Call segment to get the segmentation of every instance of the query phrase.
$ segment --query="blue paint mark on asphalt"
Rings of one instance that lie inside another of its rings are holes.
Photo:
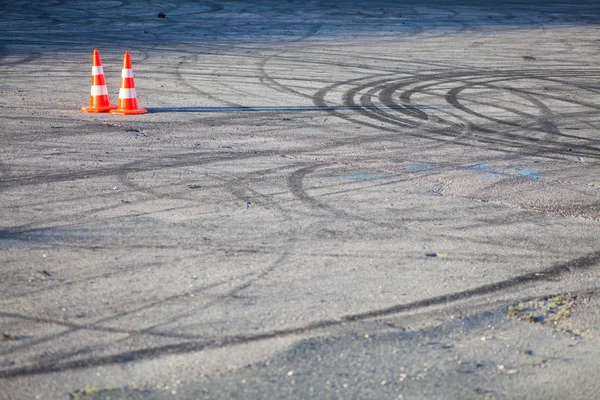
[[[496,169],[485,163],[479,163],[475,164],[465,165],[462,168],[476,174],[480,175],[482,181],[496,178],[515,177],[515,175],[519,178],[524,178],[538,181],[543,179],[537,175],[536,171],[528,167],[515,167],[506,172]],[[417,172],[436,173],[440,172],[435,168],[439,167],[439,163],[431,162],[418,162],[403,166],[404,169]]]
[[[473,172],[478,172],[483,174],[481,178],[483,180],[485,180],[499,176],[506,176],[506,174],[492,168],[486,164],[475,164],[471,165],[464,166],[462,167],[466,169]]]
[[[477,171],[489,169],[489,166],[486,164],[475,164],[471,165],[463,166],[463,168],[473,171]]]
[[[535,180],[542,180],[535,171],[527,167],[516,167],[511,169],[514,173],[505,173],[498,170],[491,168],[488,164],[482,163],[480,164],[475,164],[471,165],[463,166],[463,168],[475,173],[479,173],[482,174],[481,179],[485,180],[496,177],[509,177],[514,176],[515,172],[519,177]]]
[[[516,167],[512,169],[512,170],[516,172],[516,174],[522,177],[527,178],[534,180],[541,180],[541,179],[534,170],[532,170],[526,167]]]

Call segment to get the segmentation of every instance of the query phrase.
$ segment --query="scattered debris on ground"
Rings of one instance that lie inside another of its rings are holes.
[[[556,295],[558,296],[538,298],[533,300],[520,302],[515,305],[508,306],[508,314],[523,321],[544,324],[551,324],[555,325],[571,316],[577,297],[570,294]]]
[[[508,307],[508,315],[523,321],[540,324],[553,327],[560,330],[570,332],[579,336],[583,336],[589,338],[600,338],[600,323],[597,311],[600,301],[600,291],[589,291],[575,295],[569,293],[523,301]]]

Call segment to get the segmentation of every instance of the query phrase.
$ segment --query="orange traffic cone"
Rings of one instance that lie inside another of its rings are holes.
[[[120,89],[117,109],[111,110],[110,114],[120,114],[124,115],[137,114],[142,114],[148,111],[145,109],[139,109],[137,100],[134,80],[133,76],[131,59],[127,50],[124,56],[122,68],[122,73],[120,81]]]
[[[110,104],[104,73],[99,53],[97,49],[94,49],[92,60],[92,75],[91,82],[90,105],[89,107],[82,107],[80,111],[95,113],[106,112],[116,108],[116,106]]]

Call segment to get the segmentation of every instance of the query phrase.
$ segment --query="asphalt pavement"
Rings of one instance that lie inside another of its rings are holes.
[[[467,399],[600,399],[600,5],[591,1],[350,1],[34,1],[0,1],[0,329],[0,399]],[[130,52],[137,99],[146,114],[128,116],[80,111],[89,104],[92,51],[98,48],[111,104],[118,104],[123,54]]]

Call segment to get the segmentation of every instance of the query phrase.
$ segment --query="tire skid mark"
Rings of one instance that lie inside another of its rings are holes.
[[[328,109],[328,113],[338,118],[367,127],[374,128],[375,130],[387,132],[392,135],[380,136],[363,140],[338,141],[336,145],[346,144],[350,144],[358,142],[362,143],[375,140],[393,140],[397,136],[399,132],[397,128],[384,126],[375,123],[360,120],[334,109]],[[419,138],[437,141],[443,143],[455,139],[455,133],[447,131],[447,128],[429,128],[424,131],[435,135],[423,133],[423,129],[413,131],[409,133],[404,132],[402,133]],[[317,91],[313,98],[313,103],[317,106],[326,108],[331,105],[325,101],[326,94],[332,89],[349,83],[355,81],[359,81],[361,78],[351,80],[337,83]],[[460,143],[468,147],[479,147],[472,143]],[[499,146],[493,150],[506,152],[507,151]],[[387,118],[382,120],[387,123]],[[394,74],[383,74],[386,75],[396,75]]]
[[[558,279],[567,274],[572,274],[591,269],[597,266],[600,262],[600,250],[583,256],[539,271],[522,274],[502,281],[448,294],[425,299],[409,303],[403,303],[380,309],[357,313],[344,315],[337,318],[318,321],[298,327],[270,331],[252,335],[234,335],[165,345],[122,352],[117,354],[71,361],[60,364],[53,362],[40,362],[36,365],[0,371],[0,380],[20,376],[30,376],[97,366],[119,364],[148,359],[155,359],[163,355],[182,354],[212,349],[226,348],[232,346],[309,333],[313,331],[342,325],[346,323],[358,322],[375,318],[381,318],[406,312],[423,310],[435,306],[447,306],[456,302],[517,288],[526,285],[549,280]],[[17,318],[24,317],[17,314],[5,316]],[[0,312],[3,317],[6,313]]]
[[[485,115],[475,111],[465,106],[459,101],[458,97],[461,92],[467,89],[477,86],[482,86],[487,88],[507,91],[515,94],[530,102],[536,106],[538,110],[542,112],[542,115],[547,122],[553,115],[549,107],[539,99],[538,101],[539,94],[535,94],[531,92],[522,90],[517,88],[501,87],[490,84],[490,82],[497,82],[510,80],[507,77],[500,79],[494,79],[489,81],[477,82],[472,82],[468,84],[451,89],[446,96],[446,101],[454,107],[469,114],[500,124],[508,125],[514,127],[525,127],[535,130],[531,125],[522,123],[503,120]],[[544,121],[542,118],[515,108],[501,107],[502,110],[511,112],[520,116],[523,118],[537,120],[540,124]],[[564,136],[553,123],[548,129],[539,129],[540,131],[550,133],[556,136]],[[501,108],[497,103],[481,102],[479,104]],[[584,139],[571,135],[565,135],[566,137]],[[512,78],[511,81],[521,78]],[[522,78],[526,80],[531,78]]]
[[[497,123],[504,123],[508,121],[493,118],[477,113],[462,105],[457,99],[457,94],[461,92],[460,88],[478,85],[490,85],[486,82],[469,82],[469,80],[508,81],[516,79],[544,79],[539,72],[532,74],[530,70],[514,70],[495,73],[472,73],[464,72],[445,74],[438,74],[415,79],[405,78],[385,78],[355,86],[344,93],[344,104],[350,106],[356,106],[354,99],[359,92],[368,88],[374,87],[361,97],[360,104],[364,106],[358,113],[378,121],[400,127],[418,127],[418,123],[392,116],[389,111],[375,108],[371,99],[380,88],[384,88],[380,95],[380,100],[389,110],[398,104],[392,100],[394,91],[404,86],[429,80],[443,78],[445,82],[453,83],[456,79],[467,82],[465,86],[451,89],[446,96],[447,102],[460,111],[489,119]],[[567,147],[573,147],[566,143],[551,138],[563,136],[556,126],[548,124],[553,115],[546,105],[532,94],[524,95],[519,89],[502,88],[520,95],[530,101],[540,109],[544,115],[544,120],[538,118],[545,126],[536,129],[529,126],[527,128],[551,134],[543,139],[486,128],[469,122],[468,130],[485,134],[487,138],[475,137],[481,143],[507,144],[513,146],[519,143],[522,147],[526,142],[531,149],[521,149],[529,153],[545,151],[560,154],[566,154],[570,151]],[[313,101],[316,105],[323,106],[327,105],[325,98],[328,92],[333,92],[336,88],[357,83],[369,79],[369,77],[363,77],[333,84],[318,91],[313,97]],[[600,146],[577,144],[576,148],[579,153],[594,157],[600,156]],[[365,122],[332,110],[328,110],[331,114],[353,122],[369,126]],[[412,95],[418,92],[420,88],[413,88],[400,95],[400,99],[405,103],[409,102]],[[419,120],[425,120],[422,109],[417,112],[400,110],[404,113]],[[449,121],[436,117],[434,122],[450,125]],[[419,87],[435,87],[436,81]],[[507,124],[517,127],[523,127],[522,124],[509,122]],[[559,74],[555,71],[545,71],[546,75]],[[424,135],[407,132],[406,134],[422,137]],[[445,131],[446,135],[455,135],[450,131]],[[582,72],[575,70],[567,70],[571,73]],[[433,140],[438,139],[429,135],[425,135]],[[383,129],[383,127],[371,124],[371,126]],[[561,97],[561,101],[570,101]],[[493,84],[490,88],[498,89]],[[495,76],[500,76],[500,78],[489,78]]]
[[[313,197],[308,195],[304,188],[304,180],[306,176],[313,173],[318,169],[329,165],[326,164],[317,164],[305,167],[298,170],[289,175],[288,182],[288,186],[292,194],[299,200],[310,205],[313,208],[321,209],[327,211],[336,217],[345,217],[346,213],[340,210],[335,209],[330,206],[320,202]]]
[[[6,61],[10,54],[8,53],[0,47],[0,67],[4,67],[11,66],[11,67],[24,65],[38,60],[42,57],[42,53],[38,52],[29,53],[23,56],[19,59],[14,61]]]
[[[181,295],[176,295],[163,299],[159,302],[154,302],[118,315],[111,316],[91,324],[82,325],[78,324],[66,323],[62,321],[51,320],[37,321],[67,326],[70,330],[66,331],[47,339],[48,340],[54,340],[59,337],[67,335],[75,331],[84,330],[88,330],[103,331],[115,333],[127,333],[134,336],[145,335],[172,338],[180,338],[187,339],[204,337],[201,335],[189,335],[155,332],[156,328],[163,325],[171,323],[186,316],[179,315],[175,316],[168,321],[163,321],[159,324],[150,327],[143,330],[133,331],[115,328],[106,328],[97,325],[105,322],[149,308],[185,297],[188,293]],[[289,251],[289,248],[273,265],[258,274],[249,274],[250,278],[227,293],[223,295],[216,296],[214,300],[204,305],[200,308],[196,308],[190,313],[196,313],[201,309],[206,309],[213,305],[222,303],[223,300],[236,294],[243,290],[248,288],[257,281],[264,278],[275,269],[277,265],[282,264]],[[54,359],[43,358],[44,362],[56,362],[66,358],[89,353],[92,349],[80,349],[68,354],[62,353]],[[239,277],[230,279],[236,281]],[[207,288],[201,288],[198,290],[203,290]],[[191,292],[196,293],[196,289]],[[27,320],[36,320],[30,318]]]
[[[403,229],[405,228],[397,223],[378,221],[363,217],[341,209],[336,208],[326,203],[319,201],[316,197],[310,196],[304,188],[304,181],[307,176],[322,168],[330,167],[335,164],[322,164],[313,165],[307,166],[293,172],[288,178],[288,186],[292,194],[299,200],[314,209],[325,211],[330,216],[335,218],[365,222],[372,225],[397,229]],[[396,180],[392,180],[381,183],[369,185],[367,187],[359,189],[340,190],[333,192],[329,192],[320,196],[326,196],[352,192],[363,189],[371,189],[377,187],[392,186],[404,182],[411,181],[414,179],[410,177]],[[412,219],[402,215],[401,222],[407,222],[412,220]]]
[[[304,64],[308,64],[311,66],[317,66],[371,71],[372,75],[377,70],[379,74],[386,73],[398,75],[400,73],[396,64],[398,63],[420,69],[433,67],[440,68],[440,71],[446,71],[449,65],[434,61],[417,61],[381,56],[380,54],[368,55],[364,52],[356,54],[345,52],[339,52],[334,49],[330,50],[326,53],[320,52],[313,50],[302,48],[301,55],[295,56],[289,55],[276,57],[278,61],[283,61]],[[466,70],[471,71],[486,71],[482,68],[475,68],[471,67]],[[413,77],[420,75],[416,72],[410,73],[406,71],[401,72],[407,74]],[[340,61],[339,58],[351,56],[351,60],[345,61]],[[460,70],[465,70],[465,67],[456,67]],[[309,58],[309,56],[314,56],[322,59]],[[386,67],[385,63],[393,63]],[[330,60],[335,57],[336,62]],[[301,51],[294,48],[295,52]],[[426,74],[434,73],[431,71]]]
[[[51,174],[39,174],[31,176],[20,176],[9,179],[4,179],[0,180],[0,188],[4,188],[28,186],[49,183],[54,183],[101,177],[114,176],[126,173],[146,172],[160,170],[166,168],[170,168],[194,166],[222,161],[231,161],[275,155],[272,151],[267,151],[255,153],[242,153],[224,152],[220,154],[210,153],[184,153],[156,158],[137,160],[124,165],[101,169],[95,169],[76,172],[70,172]]]
[[[13,347],[4,351],[0,351],[0,355],[7,355],[24,348],[43,343],[63,337],[77,331],[86,330],[114,333],[139,334],[142,332],[149,336],[172,337],[189,337],[189,335],[172,334],[168,333],[161,334],[157,333],[152,333],[149,328],[138,331],[102,326],[101,324],[120,318],[125,317],[134,313],[146,310],[155,306],[182,299],[188,296],[189,293],[200,294],[205,291],[219,287],[237,279],[244,278],[246,276],[241,276],[193,289],[183,294],[172,295],[158,301],[150,302],[134,308],[105,317],[88,324],[80,324],[52,318],[27,316],[19,314],[4,312],[0,311],[0,315],[10,318],[14,318],[33,322],[63,326],[69,329],[58,334],[54,334],[29,341],[22,345]],[[81,282],[82,280],[76,281]]]
[[[259,55],[245,54],[244,57],[255,58],[259,60],[258,68],[259,70],[258,82],[264,84],[265,80],[269,81],[272,85],[264,85],[268,87],[275,87],[286,92],[296,94],[305,95],[292,89],[290,89],[269,78],[264,71],[265,65],[270,59],[284,52],[282,52],[266,57],[262,57]],[[203,97],[210,99],[222,104],[226,104],[230,106],[238,107],[242,107],[242,104],[235,103],[222,99],[199,88],[195,85],[188,81],[181,71],[181,64],[177,66],[177,77],[184,85],[192,89]],[[299,38],[291,41],[289,43],[301,42],[313,36],[318,32],[320,25],[316,24],[310,28],[306,34]],[[193,53],[194,61],[198,61],[198,55]],[[252,75],[248,74],[247,77],[255,77]]]
[[[96,275],[87,276],[76,280],[54,281],[58,283],[28,291],[24,291],[12,296],[11,299],[15,299],[19,298],[51,291],[66,286],[70,286],[77,283],[90,282],[103,278],[112,278],[123,274],[130,273],[137,270],[139,267],[124,267],[115,272],[108,272]],[[163,263],[159,262],[145,263],[143,268],[154,267],[161,267]],[[104,245],[105,246],[91,247],[92,250],[101,250],[111,249],[111,247]],[[90,249],[90,247],[76,246],[70,246],[79,249],[83,248]],[[179,246],[177,247],[173,246],[173,248],[182,248]],[[41,228],[36,230],[42,230]]]
[[[266,64],[270,61],[275,58],[279,59],[282,53],[283,55],[287,51],[282,51],[266,57],[259,61],[258,66],[259,82],[265,86],[280,92],[293,94],[301,97],[310,98],[310,95],[300,92],[282,84],[270,76],[266,71]],[[313,24],[305,35],[291,43],[302,42],[316,35],[323,24]]]
[[[197,336],[189,339],[202,339],[199,341],[195,341],[189,344],[181,344],[182,347],[173,347],[175,353],[184,352],[186,348],[197,349],[221,347],[260,340],[265,340],[274,337],[292,335],[300,329],[306,329],[298,333],[303,333],[309,331],[315,326],[317,330],[320,323],[325,327],[339,324],[339,319],[332,319],[308,325],[304,327],[268,332],[264,334],[252,335],[235,335],[228,337],[223,340],[216,338],[208,338],[203,341],[204,337]],[[383,110],[375,109],[369,113],[367,109],[363,111],[363,116],[368,117],[378,116],[378,120],[393,125],[393,127],[387,127],[382,130],[380,126],[373,123],[369,124],[362,124],[365,126],[370,126],[391,134],[384,135],[380,135],[376,138],[371,137],[367,139],[360,138],[347,140],[346,143],[367,143],[372,140],[380,140],[383,138],[394,139],[394,134],[398,134],[398,128],[403,121],[409,121],[416,127],[420,126],[420,123],[429,119],[430,114],[411,113],[410,111],[415,111],[407,108],[406,111],[400,110],[400,112],[406,115],[410,119],[406,119]],[[374,88],[370,88],[369,84],[365,84],[361,90],[356,90],[352,96],[348,95],[349,101],[356,102],[355,96],[362,90],[368,90],[367,94],[363,94],[358,100],[358,103],[365,105],[371,104],[375,94],[381,90],[380,99],[384,102],[394,103],[393,99],[396,90],[387,90],[390,86],[385,82]],[[98,362],[108,364],[116,362],[120,359],[135,358],[137,354],[141,354],[141,358],[150,358],[169,353],[171,347],[166,346],[153,349],[134,350],[133,352],[126,352],[113,356],[109,356],[101,358],[92,358],[92,362]],[[251,185],[254,179],[260,179],[264,172],[269,173],[265,170],[249,174],[241,186],[236,186],[234,181],[230,181],[230,187],[233,194],[239,197],[244,197],[246,193],[257,193],[257,190],[252,190]],[[300,176],[295,178],[289,177],[289,184],[294,182],[300,185],[295,196],[315,207],[319,207],[321,203],[316,199],[310,197],[303,188],[303,181],[307,174],[312,173],[325,164],[321,164],[311,167],[316,168],[303,175],[300,172]],[[24,372],[21,375],[40,373],[45,373],[44,368],[63,368],[67,365],[67,369],[76,368],[76,363],[83,367],[84,366],[95,365],[93,364],[84,364],[83,361],[68,361],[72,364],[53,365],[49,362],[41,362],[39,366],[31,367],[28,371],[27,367],[19,370]],[[489,143],[490,145],[499,146],[503,145],[510,146],[514,145],[510,138],[501,139],[495,138],[480,138],[480,143]],[[459,137],[456,132],[456,125],[448,121],[442,121],[449,126],[439,129],[448,130],[447,139],[455,139]],[[407,305],[399,305],[396,312],[403,312],[404,311],[429,306],[421,302],[410,303]],[[364,313],[360,313],[342,317],[341,321],[354,321],[372,317]],[[429,304],[441,304],[435,302],[446,297],[447,302],[457,301],[469,296],[459,297],[452,297],[452,294],[447,296],[442,296],[431,299]],[[278,88],[282,91],[287,91],[290,93],[297,92],[292,89],[273,80],[273,88]],[[482,127],[475,127],[475,130],[481,133],[497,134],[499,132]],[[89,351],[85,349],[79,351],[67,354],[62,353],[62,360],[67,356],[78,355]],[[374,313],[383,313],[383,315],[388,315],[395,312],[389,309],[373,310]],[[145,172],[148,170],[141,171],[136,169],[138,167],[132,167],[131,171],[125,172],[123,176],[127,179],[128,173]],[[513,17],[509,14],[501,15],[508,25]],[[429,132],[434,135],[438,134],[436,130],[430,130],[422,136],[431,139],[428,135]],[[466,129],[466,133],[472,133],[472,128],[469,124]],[[540,23],[540,18],[532,18],[530,21]],[[428,27],[439,26],[435,20]],[[429,10],[427,9],[417,11],[421,15]],[[241,284],[239,290],[243,290],[248,287]],[[344,141],[338,141],[335,145],[342,145]],[[382,95],[386,89],[389,97]],[[444,144],[447,140],[440,140],[440,145]],[[415,304],[420,304],[421,306],[415,305],[413,309],[409,307]],[[441,124],[438,118],[434,121]],[[185,4],[178,1],[178,5]],[[400,84],[398,90],[404,86]],[[2,377],[3,372],[0,372],[0,377]],[[415,14],[418,8],[414,8]],[[192,164],[191,166],[196,166],[199,164]],[[514,136],[521,138],[518,134]],[[327,203],[322,205],[328,207]],[[416,119],[416,121],[411,120],[410,118]],[[262,18],[264,15],[258,14]],[[429,38],[434,38],[432,34]],[[349,117],[350,122],[353,117]],[[166,167],[170,169],[176,167]],[[356,319],[351,319],[353,315]],[[543,106],[542,101],[539,105]],[[471,291],[459,292],[466,293]],[[185,165],[181,167],[186,167],[189,165]],[[534,93],[533,96],[539,95]],[[516,127],[522,126],[518,124]],[[524,282],[528,282],[526,278]],[[143,161],[141,166],[144,166]],[[377,314],[376,317],[382,314]],[[63,2],[58,4],[65,4]],[[360,124],[363,122],[356,122]],[[220,159],[217,161],[224,161]],[[268,335],[275,335],[269,337]],[[533,129],[528,126],[527,128]]]
[[[29,321],[37,323],[43,323],[67,327],[68,330],[43,338],[38,339],[35,343],[30,341],[27,345],[44,343],[80,331],[91,331],[122,334],[127,334],[132,337],[151,336],[162,338],[183,339],[199,339],[207,337],[201,334],[183,334],[155,331],[161,326],[167,325],[177,321],[186,316],[195,315],[200,311],[208,309],[215,305],[221,304],[225,300],[234,296],[247,289],[257,282],[265,278],[274,271],[290,256],[290,247],[269,266],[258,273],[250,273],[230,278],[217,283],[186,291],[186,293],[173,295],[157,301],[153,301],[130,310],[106,317],[89,324],[80,324],[49,318],[25,316],[20,314],[10,313],[0,311],[1,316]],[[205,291],[238,280],[244,281],[225,293],[213,296],[212,300],[184,314],[173,315],[167,320],[143,329],[135,330],[108,327],[99,325],[131,314],[186,298],[190,294],[200,294]],[[55,357],[40,356],[38,364],[56,364],[65,359],[73,356],[92,353],[98,350],[97,346],[80,349],[67,353],[60,353]],[[126,338],[118,341],[125,341],[130,338]],[[8,353],[15,351],[14,347]],[[0,371],[1,380],[3,371]]]
[[[359,104],[365,108],[358,111],[362,115],[376,119],[383,122],[388,122],[396,126],[401,127],[414,128],[418,127],[419,123],[409,119],[393,116],[383,110],[379,110],[374,104],[371,99],[372,93],[381,89],[382,82],[386,82],[385,79],[368,84],[358,86],[344,93],[343,102],[345,106],[355,107]],[[354,99],[359,92],[371,86],[376,86],[369,94],[361,96],[359,103],[357,104]],[[395,104],[387,105],[393,107],[398,106]],[[400,111],[404,113],[402,109]]]
[[[241,104],[225,100],[204,90],[200,89],[186,79],[181,71],[180,65],[178,65],[176,72],[178,82],[191,89],[198,94],[204,98],[212,100],[220,104],[225,104],[229,106],[238,107],[242,106]],[[200,56],[197,54],[191,54],[194,62],[197,62]]]

